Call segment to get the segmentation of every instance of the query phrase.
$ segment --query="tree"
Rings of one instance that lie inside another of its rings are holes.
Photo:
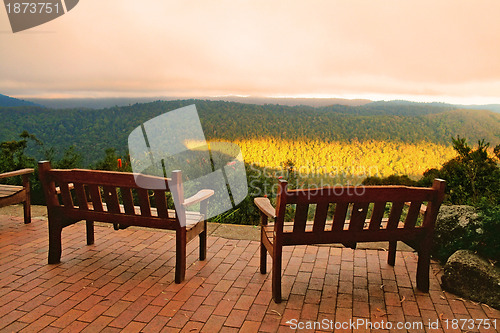
[[[476,149],[469,147],[465,139],[458,137],[456,139],[452,139],[453,147],[459,155],[455,158],[445,163],[440,170],[432,169],[425,172],[421,183],[426,184],[431,183],[432,179],[437,177],[447,180],[447,185],[448,201],[453,204],[469,204],[477,206],[481,200],[486,200],[497,206],[500,201],[500,169],[496,161],[488,155],[488,151],[489,143],[485,143],[484,140],[480,140]],[[496,152],[500,150],[497,145]]]
[[[20,134],[21,140],[17,141],[8,141],[0,143],[0,172],[6,172],[30,167],[34,167],[35,163],[35,159],[27,156],[25,153],[29,141],[35,142],[37,144],[42,144],[35,136],[25,131]]]

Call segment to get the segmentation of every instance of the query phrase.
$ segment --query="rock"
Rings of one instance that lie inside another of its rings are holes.
[[[432,256],[444,263],[455,251],[460,249],[467,244],[467,230],[476,224],[479,228],[480,219],[477,211],[475,207],[464,205],[455,205],[451,206],[441,206],[436,222],[435,229]]]
[[[444,268],[444,274],[442,278],[442,285],[444,289],[462,297],[490,305],[495,308],[500,309],[500,267],[491,265],[490,262],[469,250],[458,250],[448,260]]]

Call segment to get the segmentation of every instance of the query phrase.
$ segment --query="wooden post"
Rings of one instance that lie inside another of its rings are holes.
[[[206,259],[207,245],[207,215],[208,203],[208,199],[204,200],[200,203],[200,212],[203,216],[203,230],[199,235],[199,260],[201,260],[202,261]]]
[[[22,176],[22,181],[25,193],[25,200],[23,201],[24,219],[24,223],[27,224],[31,222],[31,202],[30,187],[29,174],[25,174],[23,175]]]
[[[185,279],[186,261],[186,226],[176,229],[176,256],[175,279],[175,283],[179,284]]]
[[[95,239],[94,238],[94,221],[88,220],[86,220],[86,231],[87,241],[87,245],[91,245],[94,244]]]
[[[387,262],[390,266],[394,266],[395,264],[396,251],[397,245],[397,241],[389,241],[388,258]]]
[[[267,250],[264,244],[265,234],[265,226],[267,226],[268,222],[268,217],[262,212],[260,213],[261,231],[260,253],[260,270],[261,274],[266,274],[267,270]]]
[[[444,193],[446,184],[444,180],[439,179],[435,179],[432,188],[438,191],[437,192],[435,199],[429,203],[426,214],[426,217],[424,221],[424,226],[427,231],[420,244],[418,255],[417,270],[417,274],[416,278],[417,282],[417,288],[424,292],[428,292],[429,288],[429,279],[430,259],[432,250],[434,225],[437,217],[439,208],[444,198]]]
[[[276,303],[280,303],[282,301],[281,286],[282,255],[283,242],[282,237],[284,220],[287,198],[287,181],[283,180],[280,180],[277,196],[276,218],[274,228],[273,251],[272,257],[273,261],[272,274],[272,290],[273,298]]]
[[[50,180],[49,173],[51,169],[51,165],[49,161],[42,161],[38,163],[39,176],[43,189],[46,200],[48,215],[49,242],[48,261],[49,264],[55,264],[60,262],[62,250],[62,242],[61,238],[62,230],[62,223],[60,217],[54,212],[53,207],[57,207],[61,205],[57,199],[57,195],[54,181]]]

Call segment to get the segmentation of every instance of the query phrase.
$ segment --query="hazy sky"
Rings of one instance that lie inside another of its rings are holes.
[[[12,34],[4,6],[0,7],[0,93],[20,97],[195,96],[230,95],[324,97],[387,99],[401,98],[429,101],[433,100],[466,103],[500,103],[500,0],[397,0],[293,1],[195,0],[159,1],[105,0],[82,0],[72,11],[50,22],[23,32]]]

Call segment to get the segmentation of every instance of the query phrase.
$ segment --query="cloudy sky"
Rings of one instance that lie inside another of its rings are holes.
[[[0,93],[18,97],[72,97],[205,96],[237,95],[268,96],[329,97],[388,99],[402,98],[423,101],[441,101],[465,103],[500,103],[500,0],[346,0],[342,1],[316,0],[309,1],[211,0],[143,1],[121,0],[82,0],[72,11],[50,22],[22,32],[12,33],[5,8],[0,8]]]

